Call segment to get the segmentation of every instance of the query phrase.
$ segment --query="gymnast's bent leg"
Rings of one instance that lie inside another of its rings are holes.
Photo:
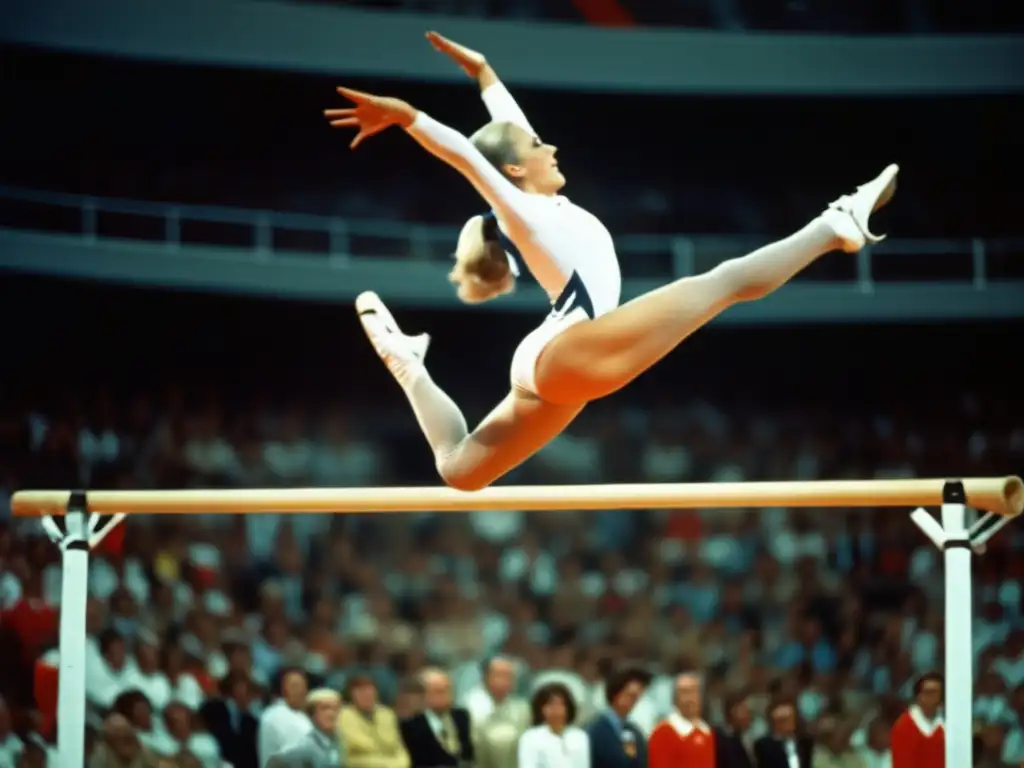
[[[405,392],[434,456],[438,472],[447,485],[462,490],[477,490],[487,486],[527,459],[562,431],[582,409],[583,405],[553,405],[519,390],[512,391],[471,433],[459,407],[431,378],[424,361],[429,339],[426,335],[411,337],[403,334],[385,306],[375,294],[365,293],[357,297],[356,305],[362,324],[379,355]]]
[[[759,299],[776,290],[816,259],[832,250],[858,251],[867,241],[878,242],[867,226],[870,214],[887,203],[894,193],[897,167],[891,165],[877,178],[834,203],[824,213],[795,234],[742,257],[723,262],[707,273],[679,280],[637,298],[595,320],[574,325],[552,340],[541,354],[536,367],[537,393],[550,402],[566,403],[595,400],[618,390],[655,364],[689,336],[727,308],[739,302]]]

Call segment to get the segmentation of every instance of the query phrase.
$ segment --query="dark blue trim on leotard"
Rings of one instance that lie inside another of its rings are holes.
[[[574,271],[568,282],[563,290],[553,303],[551,314],[563,317],[571,311],[578,308],[582,308],[590,319],[595,319],[595,313],[590,295],[578,273]]]
[[[595,313],[590,295],[578,273],[574,271],[564,289],[552,304],[551,314],[562,316],[577,308],[582,308],[590,319],[595,319]],[[484,214],[484,219],[493,220],[497,240],[503,249],[514,261],[521,277],[532,274],[525,262],[518,247],[497,225],[495,212],[491,211]]]

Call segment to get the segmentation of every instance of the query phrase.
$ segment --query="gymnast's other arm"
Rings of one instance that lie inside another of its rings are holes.
[[[530,207],[529,195],[515,185],[496,168],[467,137],[398,99],[383,97],[339,87],[337,92],[354,102],[354,107],[325,110],[325,115],[333,127],[355,127],[360,130],[349,145],[353,150],[366,139],[393,125],[399,125],[425,149],[457,170],[471,183],[488,203],[501,214],[507,224],[525,224],[524,215]]]
[[[481,96],[493,122],[507,122],[517,125],[531,135],[537,135],[527,117],[486,59],[483,54],[453,41],[435,32],[427,32],[426,37],[438,51],[448,56],[469,76],[477,81],[481,92]]]

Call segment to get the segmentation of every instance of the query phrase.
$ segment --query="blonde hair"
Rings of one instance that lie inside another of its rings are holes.
[[[484,216],[477,215],[468,220],[461,231],[455,253],[455,264],[449,275],[449,281],[456,286],[458,296],[463,302],[471,304],[480,303],[513,292],[515,285],[515,279],[505,253],[499,243],[486,237]]]

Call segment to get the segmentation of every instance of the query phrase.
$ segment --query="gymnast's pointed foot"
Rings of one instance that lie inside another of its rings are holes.
[[[857,252],[867,244],[875,244],[885,239],[885,235],[874,235],[870,229],[870,215],[891,201],[895,192],[897,176],[899,169],[898,165],[892,164],[873,180],[861,186],[853,193],[842,197],[830,204],[823,217],[832,227],[841,241],[842,250],[852,253]]]
[[[356,298],[356,309],[363,327],[376,351],[400,385],[404,388],[410,387],[425,369],[424,362],[430,341],[429,335],[424,334],[409,336],[403,333],[386,307],[374,292],[364,292]]]

